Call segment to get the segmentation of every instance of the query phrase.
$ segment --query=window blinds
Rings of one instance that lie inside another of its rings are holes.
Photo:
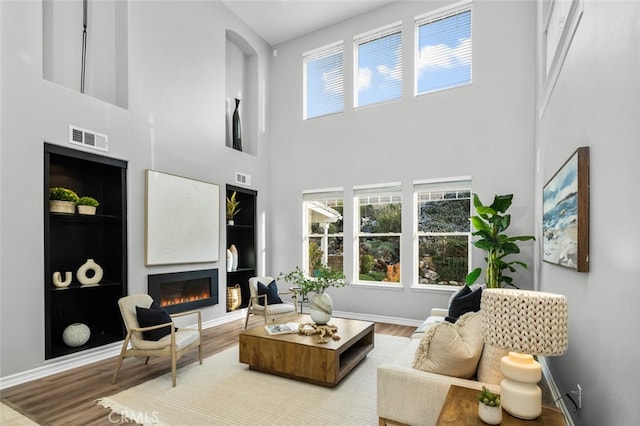
[[[448,8],[416,17],[415,23],[416,31],[415,73],[416,79],[416,94],[421,94],[471,83],[472,72],[472,44],[471,29],[472,13],[471,2],[462,2]]]
[[[308,52],[303,53],[304,99],[303,119],[307,119],[344,111],[344,69],[343,60],[344,42],[340,41]]]

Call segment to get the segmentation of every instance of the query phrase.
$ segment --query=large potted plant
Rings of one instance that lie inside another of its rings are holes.
[[[303,301],[309,293],[315,293],[310,299],[310,315],[313,321],[317,324],[325,324],[330,320],[332,312],[332,301],[329,295],[325,293],[326,288],[346,286],[348,283],[345,276],[342,271],[334,270],[325,265],[320,265],[314,272],[314,277],[307,276],[298,266],[292,271],[286,274],[280,273],[279,278],[294,285],[297,292],[302,295]]]
[[[471,234],[479,238],[473,242],[474,246],[487,252],[485,278],[487,288],[498,288],[508,285],[514,286],[512,277],[504,275],[504,271],[516,272],[514,266],[518,265],[526,269],[528,264],[517,260],[507,260],[506,257],[521,252],[516,242],[521,241],[534,240],[534,236],[509,236],[505,232],[510,225],[511,215],[506,213],[512,202],[513,194],[495,195],[492,205],[483,205],[477,194],[474,194],[474,205],[477,215],[471,217],[471,222],[476,231]],[[471,285],[481,276],[482,268],[476,268],[467,275],[466,280],[467,285]]]
[[[73,214],[75,213],[75,205],[79,198],[73,190],[61,187],[51,187],[49,190],[50,212],[58,213]]]

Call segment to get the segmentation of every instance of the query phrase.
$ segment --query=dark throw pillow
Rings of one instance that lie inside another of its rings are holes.
[[[454,324],[463,314],[470,312],[476,312],[480,310],[480,306],[482,291],[480,287],[472,291],[469,286],[465,285],[455,296],[452,300],[449,309],[449,315],[444,319]]]
[[[274,279],[272,282],[266,285],[258,281],[258,296],[267,295],[267,305],[275,304],[279,304],[284,303],[279,296],[278,291],[277,285]],[[264,306],[264,298],[258,299],[260,304]]]
[[[143,308],[136,305],[136,314],[140,327],[148,327],[172,322],[170,315],[165,309],[160,306],[154,301],[149,308]],[[144,339],[156,341],[171,333],[171,326],[161,328],[143,332]]]

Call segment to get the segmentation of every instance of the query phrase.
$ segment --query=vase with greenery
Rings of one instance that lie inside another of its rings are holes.
[[[83,214],[87,214],[91,215],[95,214],[96,210],[99,205],[99,203],[96,199],[89,196],[81,196],[76,203],[78,209],[78,213]]]
[[[485,283],[488,288],[498,288],[508,285],[514,286],[512,277],[504,275],[505,271],[516,272],[514,266],[518,265],[526,269],[528,265],[522,261],[505,259],[510,255],[520,253],[517,241],[535,240],[534,236],[510,236],[505,233],[511,222],[511,215],[506,213],[512,202],[513,194],[495,195],[492,205],[483,205],[477,194],[474,194],[474,205],[477,215],[471,217],[471,222],[476,231],[471,234],[478,238],[473,242],[474,246],[487,252],[485,276]],[[471,285],[478,279],[482,272],[482,268],[476,268],[466,276],[466,284]]]
[[[75,213],[75,205],[79,198],[73,190],[61,187],[53,187],[49,189],[50,212],[71,214]]]
[[[492,392],[483,385],[482,391],[478,392],[477,398],[479,402],[478,411],[479,418],[484,422],[491,425],[497,425],[501,423],[502,415],[500,396]]]
[[[312,319],[317,325],[325,324],[330,320],[332,312],[332,301],[329,295],[325,293],[326,289],[332,287],[339,287],[346,286],[348,283],[345,276],[342,271],[332,269],[325,265],[319,265],[314,271],[313,277],[305,275],[301,268],[297,266],[294,270],[286,274],[281,273],[278,278],[290,283],[296,287],[296,291],[301,295],[301,300],[306,300],[308,293],[316,293],[309,298],[310,303],[309,310]]]
[[[240,203],[237,199],[237,194],[235,190],[230,197],[226,197],[226,214],[227,222],[230,226],[234,224],[234,218],[240,210]]]

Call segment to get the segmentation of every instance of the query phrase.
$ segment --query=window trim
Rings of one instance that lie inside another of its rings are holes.
[[[401,251],[399,264],[402,265],[402,243],[403,239],[402,220],[401,221],[401,231],[398,233],[360,233],[360,207],[359,198],[363,195],[369,193],[373,194],[387,191],[392,192],[398,192],[400,195],[400,205],[404,204],[402,196],[402,182],[389,182],[391,183],[361,185],[353,186],[353,196],[352,200],[353,206],[353,265],[354,271],[353,284],[364,287],[381,288],[385,287],[390,288],[404,288],[403,281],[403,273],[401,267],[400,274],[400,281],[396,282],[374,281],[360,280],[359,277],[360,266],[359,243],[361,237],[390,236],[399,238],[399,247]]]
[[[359,109],[396,101],[402,99],[403,93],[403,86],[402,81],[404,77],[404,71],[402,53],[403,47],[403,28],[402,21],[397,21],[378,28],[361,33],[353,37],[353,69],[352,74],[353,96],[353,109]],[[400,34],[400,47],[401,51],[400,64],[400,95],[396,98],[390,99],[386,99],[376,102],[363,105],[359,105],[358,99],[359,53],[359,46],[365,43],[392,35],[398,33]]]
[[[345,90],[345,77],[344,54],[344,40],[340,40],[302,53],[303,63],[303,68],[302,72],[303,82],[303,121],[326,116],[343,113],[344,112]],[[338,53],[342,53],[342,81],[343,85],[340,97],[342,101],[342,107],[339,111],[335,111],[318,115],[311,117],[308,116],[308,89],[308,74],[307,67],[309,62],[331,56]]]
[[[419,238],[421,235],[418,230],[418,220],[417,216],[418,204],[418,193],[421,187],[426,189],[428,187],[432,190],[444,189],[449,189],[453,186],[466,184],[473,198],[472,184],[472,176],[459,176],[457,177],[432,179],[424,180],[413,180],[412,189],[413,206],[412,215],[413,226],[412,233],[413,242],[412,247],[413,252],[412,261],[412,283],[409,289],[416,290],[432,290],[443,291],[447,290],[454,291],[461,288],[464,284],[460,286],[435,284],[423,284],[419,283],[418,265],[419,263]],[[469,237],[468,260],[468,271],[471,272],[472,262],[472,250],[473,246],[471,233],[473,232],[470,224]],[[473,202],[471,197],[470,215],[471,217]]]
[[[454,89],[467,86],[473,84],[473,0],[462,0],[462,1],[446,6],[418,15],[414,17],[414,50],[413,48],[414,58],[413,70],[414,78],[413,91],[414,97],[435,93],[446,90]],[[436,89],[423,92],[418,92],[418,82],[419,78],[418,63],[420,56],[419,30],[420,26],[442,19],[459,14],[468,10],[471,14],[470,30],[471,36],[471,52],[472,58],[470,68],[470,77],[468,82],[456,85]]]
[[[539,58],[539,74],[542,80],[542,85],[538,101],[538,117],[542,118],[556,84],[573,39],[582,17],[584,10],[584,0],[572,0],[565,21],[562,32],[555,47],[555,51],[552,62],[547,71],[547,52],[548,48],[547,37],[549,26],[552,22],[552,14],[556,0],[550,0],[550,5],[542,25],[539,30],[539,41],[540,45]],[[539,16],[543,14],[544,2],[538,2],[539,12]]]

